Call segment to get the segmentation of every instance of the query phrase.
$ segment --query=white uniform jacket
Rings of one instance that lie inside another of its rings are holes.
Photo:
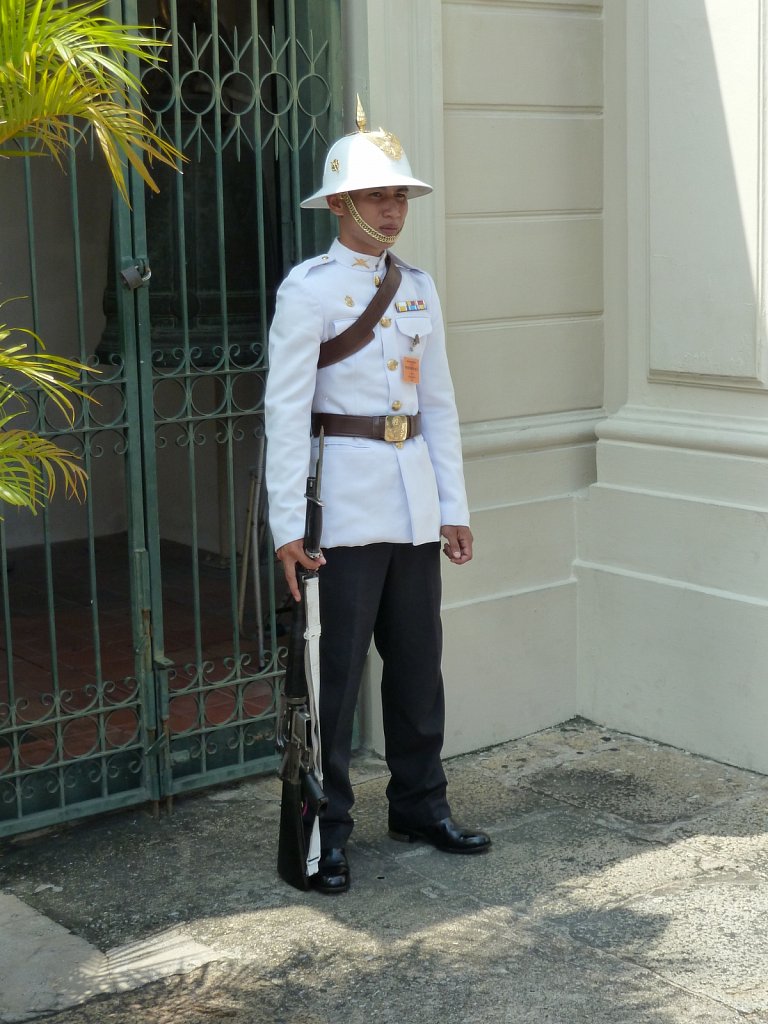
[[[387,311],[375,329],[375,338],[349,358],[317,370],[320,345],[345,330],[367,307],[385,273],[384,259],[354,253],[336,240],[327,254],[307,261],[291,270],[279,290],[269,341],[270,367],[266,385],[267,479],[271,527],[276,548],[304,536],[306,479],[317,458],[317,441],[310,442],[312,411],[362,416],[421,413],[422,435],[406,440],[401,447],[386,441],[330,436],[325,439],[321,498],[324,504],[322,544],[325,548],[387,542],[420,544],[439,540],[441,525],[468,525],[469,519],[462,466],[460,430],[446,354],[443,319],[432,277],[390,254],[401,270],[402,281]],[[405,355],[419,358],[419,384],[405,381],[402,360]]]

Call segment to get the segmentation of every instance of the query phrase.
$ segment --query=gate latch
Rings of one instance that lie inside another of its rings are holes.
[[[165,732],[161,732],[159,736],[153,741],[149,747],[145,748],[144,754],[146,758],[152,757],[160,753],[160,751],[169,746],[169,737]]]
[[[120,271],[120,277],[125,287],[132,291],[139,289],[148,283],[151,277],[151,269],[147,261],[143,259],[138,259],[136,264],[128,267]]]

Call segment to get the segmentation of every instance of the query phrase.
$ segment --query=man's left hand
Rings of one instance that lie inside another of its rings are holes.
[[[440,532],[446,541],[442,551],[453,564],[461,565],[471,560],[473,555],[473,534],[468,526],[443,525]]]

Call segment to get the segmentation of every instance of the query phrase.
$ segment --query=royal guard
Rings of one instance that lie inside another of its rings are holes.
[[[297,566],[319,571],[320,637],[320,716],[326,808],[320,815],[321,856],[311,884],[324,893],[337,894],[349,889],[350,872],[346,849],[353,827],[353,793],[349,778],[353,719],[365,660],[373,639],[384,664],[381,685],[386,760],[391,776],[387,789],[390,837],[404,842],[423,841],[449,853],[474,854],[489,849],[487,834],[456,825],[451,815],[441,757],[444,731],[440,550],[457,566],[472,559],[472,541],[462,465],[460,429],[447,358],[441,307],[432,277],[390,252],[404,226],[410,200],[431,193],[431,186],[415,178],[398,138],[383,129],[369,132],[358,102],[358,131],[335,142],[325,161],[322,187],[301,204],[306,208],[328,207],[338,220],[338,237],[327,252],[294,267],[280,287],[269,340],[270,365],[266,389],[267,479],[271,531],[290,591],[298,601]],[[305,486],[318,455],[318,435],[324,431],[322,555],[312,560],[304,550]]]

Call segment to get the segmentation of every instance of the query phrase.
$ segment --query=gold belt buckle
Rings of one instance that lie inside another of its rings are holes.
[[[391,443],[401,443],[407,439],[408,435],[408,417],[403,415],[386,416],[385,423],[384,440]]]

